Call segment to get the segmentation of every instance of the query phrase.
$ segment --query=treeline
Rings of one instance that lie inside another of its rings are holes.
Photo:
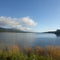
[[[16,45],[13,46],[11,46],[7,48],[2,50],[1,48],[0,51],[0,60],[60,60],[60,46],[48,46],[44,48],[40,47],[41,46],[33,48],[29,47],[25,47],[23,50],[23,52],[20,47]]]

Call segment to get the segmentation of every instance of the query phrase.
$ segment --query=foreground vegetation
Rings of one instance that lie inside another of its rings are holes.
[[[60,60],[60,47],[56,46],[48,46],[44,48],[40,47],[31,48],[25,47],[22,52],[21,48],[20,50],[20,47],[13,45],[15,46],[11,46],[7,48],[2,50],[1,48],[0,51],[0,60]]]

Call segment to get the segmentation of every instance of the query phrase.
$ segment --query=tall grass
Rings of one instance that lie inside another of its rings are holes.
[[[47,50],[49,57],[51,57],[52,60],[60,60],[60,46],[47,46]]]
[[[24,48],[24,51],[22,52],[20,47],[16,45],[12,45],[14,46],[7,47],[6,49],[0,49],[0,60],[60,60],[60,46],[48,46],[44,48],[43,48],[39,46],[38,46],[34,48],[28,47]]]

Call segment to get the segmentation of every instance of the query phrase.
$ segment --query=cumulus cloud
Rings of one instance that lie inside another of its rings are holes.
[[[33,26],[34,26],[38,23],[36,23],[30,18],[28,17],[24,17],[23,16],[22,21],[28,25]]]
[[[0,27],[5,27],[14,28],[22,30],[28,30],[33,29],[31,28],[37,25],[37,24],[34,20],[29,17],[16,18],[7,17],[1,16],[0,19]]]

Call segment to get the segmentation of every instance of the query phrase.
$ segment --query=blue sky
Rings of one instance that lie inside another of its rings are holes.
[[[31,29],[31,31],[41,31],[39,32],[44,31],[46,31],[60,29],[60,0],[0,0],[0,26],[4,26],[3,25],[6,27],[12,27],[12,25],[15,29],[17,24],[18,26],[18,28],[24,29],[28,30],[26,29]],[[5,21],[8,20],[8,22]],[[23,22],[20,21],[24,20],[23,21]],[[22,28],[23,27],[25,28]]]

